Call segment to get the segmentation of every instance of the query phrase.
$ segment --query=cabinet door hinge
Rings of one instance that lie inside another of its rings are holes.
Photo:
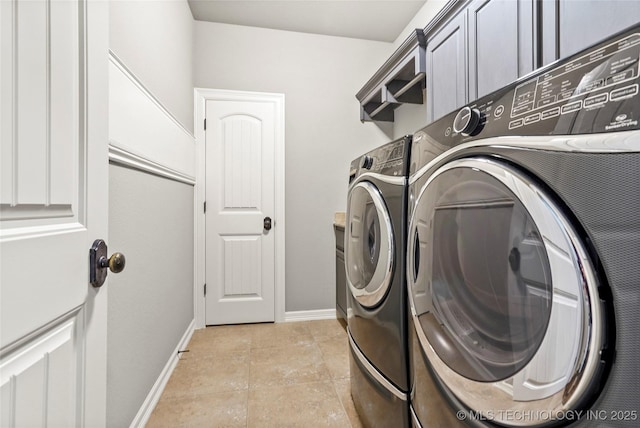
[[[206,117],[204,120],[204,130],[206,130]]]
[[[203,210],[205,214],[206,212],[206,200],[203,205]]]
[[[206,296],[207,289],[207,285],[205,282],[204,287],[204,296]]]

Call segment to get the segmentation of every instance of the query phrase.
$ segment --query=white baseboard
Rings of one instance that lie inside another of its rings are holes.
[[[323,310],[318,310],[296,311],[285,312],[284,322],[292,322],[303,321],[320,320],[335,319],[337,318],[335,309],[325,309]]]
[[[151,389],[136,416],[132,422],[130,428],[144,427],[148,422],[152,413],[156,406],[164,389],[180,358],[178,351],[182,350],[186,348],[194,332],[195,320],[192,320],[169,360]]]

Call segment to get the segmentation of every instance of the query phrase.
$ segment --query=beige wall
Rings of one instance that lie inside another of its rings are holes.
[[[389,137],[373,124],[359,123],[359,105],[354,95],[369,78],[389,49],[388,43],[212,23],[195,22],[194,79],[196,87],[280,93],[285,94],[286,220],[286,312],[335,308],[335,246],[332,225],[334,212],[346,210],[348,173],[350,161],[357,156],[388,141]]]

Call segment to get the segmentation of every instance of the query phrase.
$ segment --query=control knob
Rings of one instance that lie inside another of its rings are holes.
[[[365,155],[362,162],[362,167],[366,169],[371,169],[371,168],[373,164],[373,157],[368,155]]]
[[[471,135],[477,128],[480,121],[480,111],[477,109],[473,109],[467,106],[460,110],[456,116],[453,123],[453,130],[457,133],[467,136]]]

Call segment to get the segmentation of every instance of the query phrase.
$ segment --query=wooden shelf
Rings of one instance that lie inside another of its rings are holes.
[[[355,96],[360,103],[360,118],[361,122],[370,121],[379,121],[394,122],[394,111],[399,105],[408,103],[415,104],[422,104],[426,78],[426,68],[425,57],[426,39],[422,29],[416,29],[411,35],[392,55]]]

